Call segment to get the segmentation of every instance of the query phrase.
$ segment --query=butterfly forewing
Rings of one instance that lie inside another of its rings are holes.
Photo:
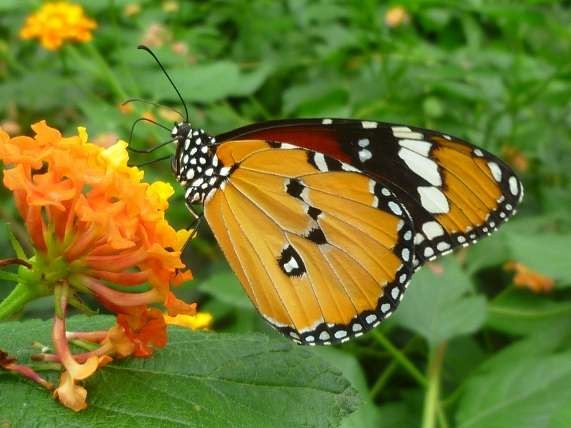
[[[405,208],[381,179],[374,179],[357,171],[349,165],[314,151],[261,140],[244,140],[221,143],[215,151],[221,163],[232,170],[224,184],[205,201],[205,216],[225,254],[253,303],[267,320],[284,334],[299,342],[309,344],[332,343],[344,341],[373,327],[392,313],[401,299],[412,273],[413,243],[413,225]]]
[[[268,122],[245,127],[217,137],[218,141],[258,138],[279,142],[276,147],[299,147],[312,150],[319,154],[312,163],[320,172],[327,172],[337,167],[340,162],[353,168],[388,186],[408,211],[414,223],[415,233],[414,263],[416,267],[461,245],[468,245],[489,234],[513,214],[523,195],[523,187],[511,168],[489,153],[457,138],[444,134],[419,128],[368,121],[329,119],[301,120]]]

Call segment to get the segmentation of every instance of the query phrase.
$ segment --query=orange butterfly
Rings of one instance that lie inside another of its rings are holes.
[[[205,217],[225,255],[252,302],[270,324],[297,343],[314,345],[344,342],[369,330],[391,315],[401,301],[414,271],[425,263],[458,247],[471,244],[493,232],[514,213],[523,196],[522,184],[510,167],[491,154],[455,137],[421,128],[376,122],[340,119],[302,119],[259,123],[213,137],[200,129],[193,128],[187,120],[174,126],[170,135],[178,147],[172,161],[173,173],[186,190],[185,197],[188,206],[203,204]]]

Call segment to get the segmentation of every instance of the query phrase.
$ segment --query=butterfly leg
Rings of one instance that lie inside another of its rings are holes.
[[[190,258],[189,255],[191,248],[191,242],[196,236],[203,219],[204,219],[204,214],[198,214],[193,211],[189,208],[190,211],[195,218],[191,224],[188,229],[192,231],[189,237],[181,250],[181,259],[188,268],[186,261]]]

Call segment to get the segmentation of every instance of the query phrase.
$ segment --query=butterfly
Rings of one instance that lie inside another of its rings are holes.
[[[426,263],[459,247],[465,247],[492,233],[513,214],[524,195],[522,183],[508,165],[490,153],[450,135],[417,127],[371,121],[323,118],[269,121],[255,124],[215,136],[195,127],[187,120],[175,124],[170,134],[177,147],[172,160],[172,172],[185,190],[185,200],[190,210],[196,204],[203,204],[203,214],[226,258],[253,304],[269,324],[297,343],[312,345],[344,342],[375,327],[394,312],[402,299],[414,272]]]

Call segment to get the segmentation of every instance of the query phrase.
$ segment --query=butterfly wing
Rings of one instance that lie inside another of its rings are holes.
[[[302,120],[266,122],[245,127],[217,136],[217,141],[257,138],[278,142],[315,151],[311,162],[323,173],[329,170],[329,164],[323,161],[323,156],[345,163],[389,186],[401,203],[405,206],[414,222],[415,232],[414,266],[419,267],[426,261],[449,252],[455,247],[468,245],[489,234],[516,212],[516,207],[523,197],[523,186],[511,168],[493,155],[462,140],[438,132],[412,127],[377,122],[336,119],[300,119]]]
[[[251,300],[266,319],[281,332],[298,342],[309,344],[324,344],[344,341],[373,327],[392,313],[401,299],[412,273],[413,239],[412,222],[406,211],[392,192],[381,180],[372,179],[348,165],[310,150],[298,148],[284,149],[264,140],[228,141],[217,146],[216,154],[221,163],[232,171],[223,185],[205,200],[205,216],[217,240]],[[325,173],[319,168],[322,162],[331,166]]]

